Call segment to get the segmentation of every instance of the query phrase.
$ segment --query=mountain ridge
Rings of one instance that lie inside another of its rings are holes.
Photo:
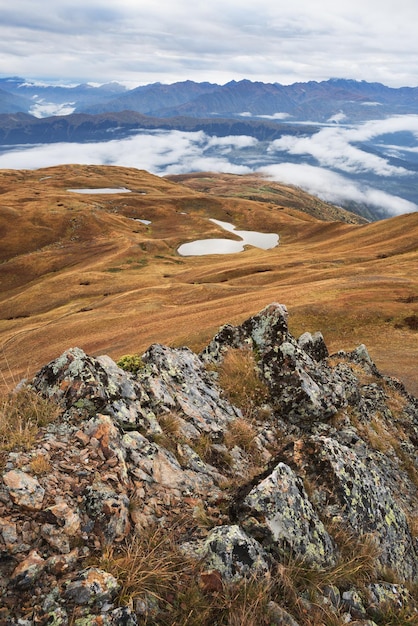
[[[132,110],[155,117],[172,117],[176,116],[209,117],[215,116],[236,117],[246,112],[253,116],[263,115],[286,114],[295,121],[324,122],[338,114],[343,114],[348,122],[377,118],[381,119],[389,115],[418,113],[418,87],[391,88],[382,84],[348,79],[332,79],[320,82],[314,81],[284,85],[277,83],[266,83],[245,79],[220,85],[205,82],[185,81],[170,84],[154,83],[129,89],[117,83],[104,84],[98,87],[84,84],[68,87],[33,85],[23,79],[2,78],[0,82],[0,88],[8,93],[9,100],[27,95],[26,101],[20,100],[13,107],[21,106],[21,111],[29,113],[35,102],[46,100],[60,104],[72,102],[75,112],[98,113]],[[7,112],[7,102],[0,91],[0,111]]]

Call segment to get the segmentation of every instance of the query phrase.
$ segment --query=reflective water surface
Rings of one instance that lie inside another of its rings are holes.
[[[274,233],[262,233],[255,231],[248,231],[236,230],[233,224],[214,219],[209,220],[225,230],[234,234],[241,238],[241,242],[229,239],[223,239],[217,238],[198,240],[183,244],[177,250],[180,255],[185,256],[196,256],[214,254],[230,254],[240,252],[244,250],[246,245],[249,245],[266,250],[276,247],[279,241],[279,235]]]

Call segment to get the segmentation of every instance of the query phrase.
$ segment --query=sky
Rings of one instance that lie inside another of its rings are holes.
[[[119,81],[130,87],[155,82],[171,83],[182,80],[208,81],[223,84],[231,80],[247,79],[286,84],[339,77],[380,82],[391,87],[418,86],[418,39],[416,32],[418,21],[418,2],[413,0],[283,0],[112,0],[0,0],[0,77],[19,76],[30,80],[51,81],[60,84]]]

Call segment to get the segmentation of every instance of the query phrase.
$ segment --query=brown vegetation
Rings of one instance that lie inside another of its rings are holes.
[[[27,389],[23,389],[15,393],[9,393],[5,392],[0,395],[0,469],[9,450],[30,450],[34,445],[39,429],[57,418],[60,412],[59,406],[43,398],[38,394]],[[48,461],[45,456],[32,461],[34,473],[46,471]]]
[[[142,353],[153,341],[201,349],[223,322],[239,323],[274,300],[288,305],[292,333],[321,330],[330,350],[351,349],[363,342],[380,369],[403,380],[409,390],[417,394],[416,365],[418,358],[418,339],[414,321],[417,315],[418,214],[410,214],[366,225],[321,220],[302,211],[309,204],[307,195],[292,188],[276,199],[272,185],[256,178],[232,177],[222,183],[229,193],[210,194],[217,177],[208,175],[204,192],[133,169],[113,167],[71,165],[32,171],[0,171],[0,231],[3,239],[0,254],[0,370],[3,384],[8,385],[31,373],[69,347],[77,345],[92,355],[107,353],[115,360],[128,353]],[[231,236],[208,221],[208,217],[233,222],[238,228],[280,233],[280,246],[268,251],[251,248],[240,254],[182,258],[175,252],[181,243],[200,238]],[[126,187],[134,193],[107,195],[80,195],[67,190],[81,187]],[[335,207],[325,215],[325,202],[318,217],[340,220],[341,215]],[[151,220],[151,225],[142,224],[138,219]]]

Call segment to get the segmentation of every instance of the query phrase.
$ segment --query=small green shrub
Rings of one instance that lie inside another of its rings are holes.
[[[128,354],[123,356],[117,361],[117,365],[122,369],[131,373],[136,374],[140,370],[144,368],[144,364],[140,355],[138,354]]]

